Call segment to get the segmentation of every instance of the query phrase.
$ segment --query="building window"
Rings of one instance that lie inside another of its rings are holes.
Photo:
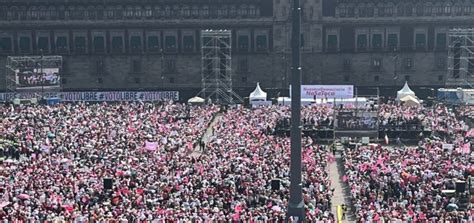
[[[422,33],[417,33],[415,36],[415,43],[416,49],[423,50],[426,48],[426,35]]]
[[[140,6],[136,6],[134,10],[134,14],[135,18],[140,19],[141,19],[142,15],[142,8]]]
[[[152,7],[150,6],[146,6],[145,9],[145,17],[149,19],[150,18],[154,15],[153,14]]]
[[[431,4],[429,2],[428,4],[424,6],[424,15],[427,16],[431,16],[432,14],[432,8],[433,8]]]
[[[351,71],[352,68],[352,64],[350,59],[344,59],[343,62],[343,70],[346,71]]]
[[[375,70],[380,70],[382,65],[382,63],[381,59],[373,59],[372,64],[372,68]]]
[[[348,82],[350,78],[349,79],[349,75],[344,75],[344,81],[347,82]]]
[[[161,48],[159,42],[159,37],[157,36],[148,36],[147,47],[148,45],[148,51],[151,52],[159,52]]]
[[[31,51],[31,41],[30,37],[20,37],[19,40],[19,47],[20,53],[30,53]]]
[[[443,81],[443,75],[438,75],[438,81]]]
[[[257,51],[259,52],[263,52],[267,51],[268,46],[267,43],[267,36],[265,35],[257,35],[256,40]]]
[[[373,34],[372,37],[372,48],[376,50],[381,49],[382,47],[382,34]]]
[[[1,38],[0,39],[0,52],[11,52],[12,50],[12,39],[9,37],[3,37]]]
[[[99,53],[105,52],[105,44],[104,37],[102,36],[95,36],[93,40],[94,52]]]
[[[58,38],[57,36],[56,43],[56,48],[57,52],[66,52],[68,48],[67,39],[67,37],[65,36],[59,36]]]
[[[378,82],[379,80],[379,76],[377,75],[378,76],[374,76],[374,82]]]
[[[406,70],[408,70],[412,69],[413,65],[413,62],[411,58],[406,58],[404,62],[404,65],[406,66],[404,66]]]
[[[423,16],[424,10],[424,9],[422,4],[418,4],[416,7],[416,15],[419,16]]]
[[[411,4],[407,4],[409,5],[406,5],[405,10],[405,15],[408,16],[412,16],[413,12],[413,6]]]
[[[184,36],[183,39],[183,51],[186,52],[193,52],[194,50],[194,37],[192,36]]]
[[[387,42],[389,50],[394,51],[398,48],[398,35],[396,34],[388,34],[388,37]]]
[[[385,15],[385,7],[382,5],[381,5],[377,8],[378,10],[378,16],[380,17],[384,17]]]
[[[406,82],[410,81],[410,75],[406,75],[404,76],[405,80],[406,81],[408,81]]]
[[[49,38],[47,37],[39,37],[38,40],[37,44],[37,48],[38,50],[42,50],[45,53],[49,52]]]
[[[133,8],[131,6],[127,6],[129,7],[126,7],[125,16],[126,18],[130,18],[133,17],[134,11],[133,13]]]
[[[328,51],[333,51],[331,52],[337,51],[338,47],[338,39],[337,35],[328,35],[327,38],[327,47]]]
[[[98,78],[97,81],[98,84],[103,84],[103,79],[102,78]]]
[[[365,34],[358,34],[357,37],[357,50],[360,51],[365,51],[367,47],[367,35]]]
[[[249,50],[249,37],[246,35],[240,35],[238,38],[238,50],[241,52],[248,52]]]
[[[447,37],[446,33],[437,33],[436,36],[436,49],[442,50],[446,49],[447,41]]]
[[[115,53],[122,53],[123,51],[123,40],[122,36],[116,36],[112,37],[112,52]]]
[[[169,83],[175,83],[175,81],[174,77],[170,77],[169,79]]]
[[[132,36],[130,39],[130,44],[131,52],[141,52],[142,50],[142,40],[140,36]]]
[[[176,43],[176,37],[174,36],[166,36],[165,39],[165,51],[168,52],[176,52],[177,48]]]

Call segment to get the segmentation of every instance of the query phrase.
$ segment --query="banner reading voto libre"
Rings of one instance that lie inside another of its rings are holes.
[[[353,85],[302,85],[301,88],[301,98],[312,99],[316,98],[318,99],[322,99],[329,98],[327,99],[338,98],[336,99],[353,98],[354,96],[354,89]],[[290,97],[291,95],[291,85],[290,87]]]
[[[45,98],[59,98],[63,101],[68,102],[82,101],[97,102],[104,102],[127,101],[167,101],[171,100],[175,101],[179,101],[179,91],[148,91],[144,92],[126,91],[109,91],[107,92],[45,92],[44,95]],[[34,98],[39,93],[35,92],[23,92],[19,93],[0,93],[0,102],[13,101],[14,98],[25,99]]]

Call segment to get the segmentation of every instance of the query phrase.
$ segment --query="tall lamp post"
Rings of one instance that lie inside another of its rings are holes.
[[[44,81],[43,64],[43,58],[44,54],[43,53],[43,49],[40,49],[41,57],[40,61],[40,65],[41,81],[41,100],[43,103],[44,99]]]
[[[300,25],[301,15],[300,0],[293,0],[293,11],[292,34],[292,65],[291,69],[292,73],[291,84],[292,84],[291,91],[291,132],[290,130],[291,138],[291,149],[290,180],[290,194],[288,206],[288,218],[289,218],[296,222],[303,222],[305,216],[304,203],[302,191],[302,169],[301,158],[302,154],[301,129],[301,84],[302,80],[301,76],[300,53]]]

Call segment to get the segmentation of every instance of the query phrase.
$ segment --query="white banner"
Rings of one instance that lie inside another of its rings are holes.
[[[349,98],[353,98],[354,96],[354,89],[353,85],[302,85],[301,88],[301,98],[312,99],[316,98],[317,99],[323,99],[325,98],[330,99],[334,98],[338,99]],[[290,98],[291,96],[291,85],[290,87]]]
[[[175,101],[179,101],[179,91],[151,91],[145,92],[123,91],[110,91],[108,92],[45,92],[44,95],[45,98],[59,98],[63,101],[70,102],[78,101],[101,102],[128,101],[167,101],[171,100]],[[16,98],[21,99],[27,99],[34,98],[39,93],[35,92],[24,92],[20,93],[0,93],[0,102],[11,101]]]

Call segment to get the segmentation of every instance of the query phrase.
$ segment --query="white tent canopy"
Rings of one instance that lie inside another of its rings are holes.
[[[205,101],[205,99],[195,96],[197,97],[190,98],[188,101],[188,103],[204,103]]]
[[[405,105],[410,106],[419,106],[420,104],[419,100],[416,98],[410,95],[407,95],[405,96],[399,100],[403,102],[404,102]]]
[[[397,92],[397,100],[399,100],[405,97],[406,96],[413,96],[411,97],[416,98],[415,92],[412,91],[408,85],[408,84],[406,81],[405,84],[403,88]]]
[[[266,101],[267,99],[267,93],[262,90],[258,82],[257,81],[257,85],[255,90],[251,93],[250,92],[249,100],[252,101]]]

